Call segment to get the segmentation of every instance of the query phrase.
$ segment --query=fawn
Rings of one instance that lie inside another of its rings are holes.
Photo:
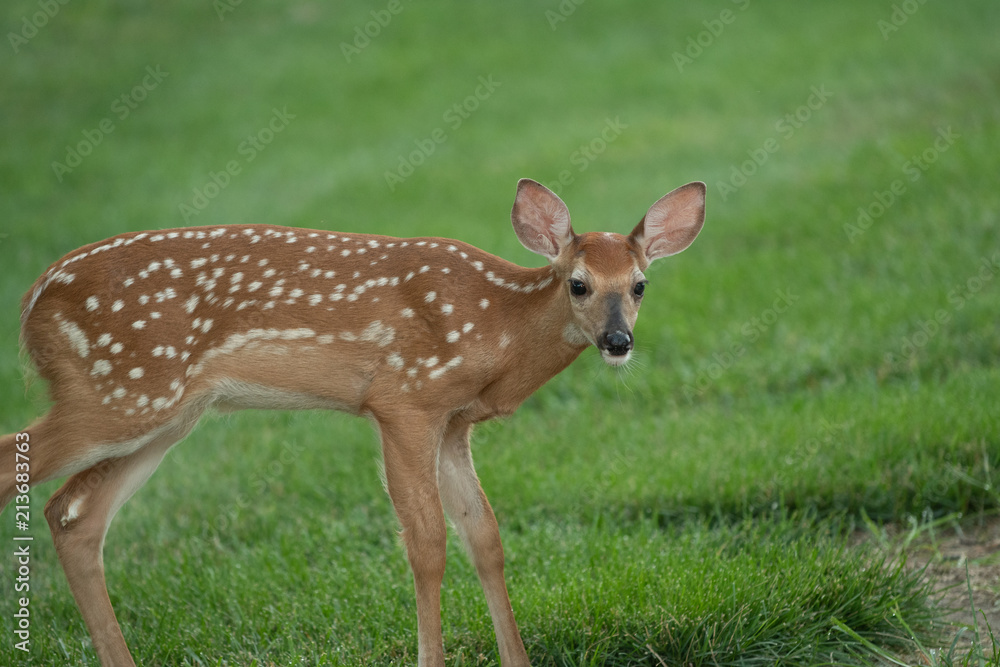
[[[258,225],[199,227],[123,234],[79,249],[52,265],[22,299],[21,340],[55,400],[49,413],[21,432],[0,437],[0,511],[16,496],[25,503],[29,485],[70,475],[44,507],[55,548],[103,666],[134,665],[107,593],[101,549],[115,513],[151,475],[169,448],[188,434],[207,408],[335,409],[370,418],[380,434],[387,491],[396,510],[414,580],[417,605],[419,666],[444,665],[439,598],[445,566],[446,512],[469,553],[482,584],[504,666],[529,665],[503,579],[504,557],[496,520],[474,470],[469,441],[473,424],[510,413],[592,344],[608,364],[618,367],[629,359],[648,263],[687,249],[703,226],[706,188],[701,182],[688,183],[656,201],[630,234],[574,233],[564,201],[537,182],[521,179],[510,218],[523,246],[549,259],[544,268],[523,268],[462,242],[440,238],[404,238]]]

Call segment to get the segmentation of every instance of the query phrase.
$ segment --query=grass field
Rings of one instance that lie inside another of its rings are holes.
[[[591,350],[502,423],[485,425],[474,435],[477,467],[501,523],[512,603],[535,665],[789,665],[982,663],[998,654],[983,623],[972,649],[955,638],[932,582],[906,566],[907,548],[856,536],[886,522],[916,531],[986,521],[1000,510],[1000,187],[1000,7],[994,2],[652,2],[380,3],[351,6],[306,2],[53,3],[13,0],[0,9],[7,38],[0,57],[0,432],[18,431],[47,408],[42,384],[24,390],[17,342],[19,297],[51,262],[80,245],[128,230],[225,223],[279,224],[350,231],[456,237],[516,262],[539,265],[511,233],[509,211],[518,177],[534,177],[562,194],[579,230],[629,231],[658,196],[693,179],[709,184],[707,226],[690,251],[655,265],[638,325],[636,361],[616,374]],[[415,665],[416,625],[411,580],[378,472],[376,436],[362,420],[322,413],[259,412],[206,419],[119,514],[104,548],[111,597],[136,661],[146,665]],[[56,482],[32,490],[31,651],[14,648],[14,512],[0,519],[1,664],[97,664],[40,513]],[[443,593],[445,640],[450,665],[498,664],[493,632],[474,571],[453,539]],[[996,601],[1000,580],[976,583]]]

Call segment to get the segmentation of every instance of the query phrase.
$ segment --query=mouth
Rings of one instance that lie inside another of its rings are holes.
[[[629,360],[631,356],[631,349],[621,354],[614,354],[606,349],[601,349],[600,351],[603,359],[609,366],[618,367],[625,365]]]

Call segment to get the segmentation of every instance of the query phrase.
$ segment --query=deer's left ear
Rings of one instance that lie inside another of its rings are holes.
[[[630,236],[643,250],[648,261],[676,254],[682,251],[691,245],[702,228],[705,216],[706,185],[701,182],[692,182],[676,189],[664,196],[652,205],[643,219],[632,232]]]

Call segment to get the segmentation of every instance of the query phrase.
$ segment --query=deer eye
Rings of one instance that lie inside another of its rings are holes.
[[[646,286],[646,281],[642,281],[635,284],[633,292],[636,297],[642,297]]]
[[[569,280],[571,294],[578,296],[584,296],[587,292],[587,287],[582,281],[574,279]]]

